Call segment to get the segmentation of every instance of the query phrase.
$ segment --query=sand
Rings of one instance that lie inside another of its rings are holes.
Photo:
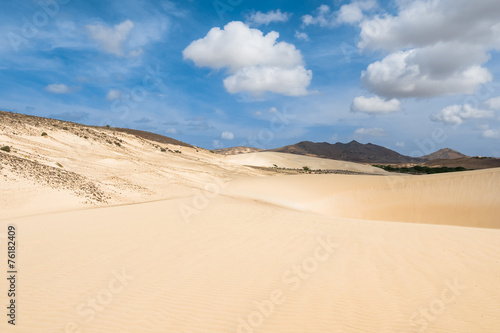
[[[47,140],[27,135],[17,137],[3,133],[0,139],[16,146],[15,156],[25,156],[56,169],[58,163],[95,184],[108,199],[104,202],[91,202],[72,188],[51,187],[12,172],[4,166],[1,179],[0,254],[5,272],[7,225],[15,225],[18,235],[17,326],[8,325],[5,313],[0,323],[0,332],[60,333],[65,332],[174,332],[178,333],[233,332],[330,332],[334,333],[383,332],[498,332],[500,328],[500,169],[423,176],[369,175],[279,175],[245,166],[279,161],[282,167],[304,166],[323,168],[352,165],[343,162],[325,161],[292,155],[259,153],[250,162],[250,156],[224,157],[196,148],[177,147],[182,153],[162,153],[152,144],[121,133],[122,147],[93,142],[90,149],[80,150],[89,142],[56,130]],[[0,284],[0,301],[6,314],[8,281],[2,277]],[[369,170],[370,166],[354,165],[351,170]]]
[[[252,153],[226,156],[225,161],[230,164],[241,165],[267,167],[273,167],[295,169],[301,169],[305,166],[311,169],[315,170],[319,169],[324,170],[341,170],[350,171],[373,174],[387,174],[384,170],[368,165],[343,161],[319,158],[315,157],[275,152],[259,152],[257,153]]]

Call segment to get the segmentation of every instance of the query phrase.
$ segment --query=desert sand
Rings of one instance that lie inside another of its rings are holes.
[[[330,332],[335,333],[380,332],[495,332],[500,331],[500,168],[426,176],[395,176],[369,166],[277,153],[259,153],[226,157],[198,148],[159,144],[110,129],[91,129],[84,137],[76,135],[83,129],[74,124],[66,128],[8,123],[0,133],[0,143],[14,147],[9,154],[1,151],[0,208],[0,256],[6,261],[7,225],[14,225],[17,230],[18,297],[16,327],[6,324],[8,280],[0,279],[0,301],[5,313],[0,323],[0,332],[58,333],[67,332],[173,332],[177,333],[234,332]],[[358,171],[377,175],[309,174],[284,175],[250,167],[275,165],[285,168],[314,168]],[[39,136],[42,128],[49,136]]]

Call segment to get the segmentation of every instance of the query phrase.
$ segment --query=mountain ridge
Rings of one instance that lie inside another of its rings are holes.
[[[309,141],[302,141],[296,144],[269,150],[270,151],[308,155],[326,158],[342,160],[361,163],[417,163],[421,160],[417,158],[406,156],[398,153],[388,148],[371,143],[363,144],[355,140],[345,143],[338,142],[333,144],[325,142],[316,143]]]

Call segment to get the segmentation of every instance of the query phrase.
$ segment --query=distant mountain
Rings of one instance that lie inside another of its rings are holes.
[[[262,149],[250,147],[240,146],[237,147],[225,148],[213,150],[216,153],[223,155],[233,155],[251,153],[262,151]]]
[[[500,158],[486,157],[480,157],[477,156],[473,157],[465,157],[453,159],[436,159],[424,162],[422,165],[432,167],[439,167],[443,166],[448,167],[463,167],[470,170],[479,169],[496,168],[500,168]]]
[[[445,148],[437,151],[433,153],[420,157],[421,160],[429,161],[436,160],[447,160],[452,159],[465,158],[470,157],[457,151],[453,150],[449,148]]]
[[[296,144],[270,150],[271,151],[288,153],[312,156],[361,163],[383,163],[387,164],[406,163],[418,163],[422,161],[420,159],[403,155],[384,147],[370,143],[366,144],[362,144],[354,140],[345,144],[339,142],[332,144],[326,142],[318,143],[307,141],[303,141]]]

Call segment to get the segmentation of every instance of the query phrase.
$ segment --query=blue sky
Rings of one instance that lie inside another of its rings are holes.
[[[90,124],[144,129],[210,149],[243,145],[273,148],[305,140],[331,143],[355,140],[379,144],[408,155],[423,155],[447,146],[470,155],[500,156],[500,59],[500,4],[495,0],[467,1],[463,0],[395,1],[309,1],[305,2],[232,0],[202,1],[130,1],[25,0],[5,3],[0,14],[0,109]]]

